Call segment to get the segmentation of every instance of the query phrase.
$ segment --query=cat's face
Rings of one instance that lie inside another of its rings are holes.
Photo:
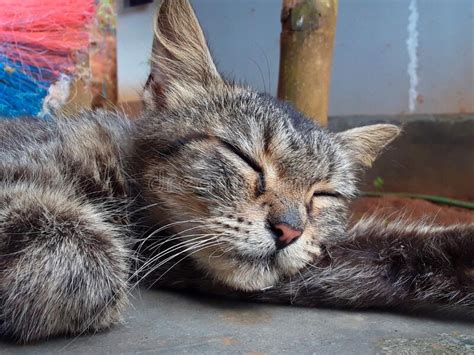
[[[140,123],[139,146],[144,157],[141,172],[147,201],[153,217],[175,241],[176,252],[193,258],[199,267],[226,285],[242,290],[256,290],[271,286],[281,279],[297,273],[319,255],[322,241],[344,235],[347,203],[356,193],[356,172],[363,166],[371,163],[380,149],[399,133],[396,127],[385,125],[351,131],[338,135],[327,132],[288,106],[272,98],[226,82],[220,78],[211,59],[198,24],[187,1],[164,1],[158,20],[154,62],[145,96],[150,107]]]

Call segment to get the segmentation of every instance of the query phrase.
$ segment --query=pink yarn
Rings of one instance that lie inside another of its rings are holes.
[[[96,5],[94,0],[0,0],[0,53],[12,60],[30,67],[44,68],[49,75],[57,76],[62,73],[71,73],[74,69],[74,57],[77,51],[86,50],[89,43],[89,35],[88,26],[94,18]],[[37,75],[36,71],[31,75]]]

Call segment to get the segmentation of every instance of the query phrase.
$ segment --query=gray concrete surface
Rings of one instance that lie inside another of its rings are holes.
[[[46,354],[57,353],[94,354],[161,353],[165,354],[200,353],[279,354],[283,353],[298,354],[401,354],[437,353],[442,354],[474,354],[474,319],[452,319],[374,312],[354,312],[325,309],[310,309],[236,302],[157,291],[140,290],[134,294],[133,304],[127,312],[125,323],[106,332],[90,336],[53,339],[46,343],[22,346],[0,343],[0,354]]]

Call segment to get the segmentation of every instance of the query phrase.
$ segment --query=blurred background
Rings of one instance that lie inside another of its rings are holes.
[[[339,0],[330,85],[328,126],[330,130],[339,131],[360,125],[387,122],[403,126],[404,133],[375,164],[365,177],[361,188],[367,191],[383,191],[431,194],[474,200],[474,0]],[[282,0],[192,0],[192,4],[203,27],[218,67],[225,75],[242,81],[260,90],[276,95],[279,69]],[[139,100],[141,89],[147,77],[149,55],[151,51],[153,15],[157,6],[156,2],[131,8],[120,3],[118,14],[118,82],[119,98],[122,102]]]
[[[416,53],[418,64],[417,73],[418,81],[415,113],[455,113],[474,112],[474,0],[417,0],[418,18],[415,29],[409,35],[410,0],[339,0],[339,6],[334,51],[329,114],[333,116],[348,115],[397,115],[409,113],[408,105],[410,84],[408,72],[409,58],[407,41],[410,36],[418,35],[418,46]],[[203,27],[215,59],[221,71],[231,77],[239,79],[260,90],[276,94],[278,78],[281,0],[191,0],[192,4]],[[153,16],[158,2],[129,8],[119,1],[117,34],[118,38],[118,75],[119,95],[120,101],[134,101],[139,99],[139,94],[147,76],[149,55],[151,49]]]
[[[334,132],[358,126],[386,122],[402,125],[404,133],[381,157],[363,179],[362,188],[366,191],[429,194],[474,200],[474,0],[190,0],[206,35],[217,66],[224,75],[276,96],[294,104],[296,108]],[[57,117],[58,112],[70,112],[85,107],[124,107],[133,118],[139,114],[141,93],[147,78],[153,37],[153,18],[159,3],[154,0],[0,0],[0,117],[34,116],[46,119]]]

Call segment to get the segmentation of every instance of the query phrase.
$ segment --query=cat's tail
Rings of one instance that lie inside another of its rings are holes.
[[[411,224],[401,221],[386,223],[382,219],[370,218],[359,222],[349,232],[348,239],[326,244],[322,257],[313,265],[309,266],[302,276],[283,283],[256,296],[260,301],[285,302],[306,306],[317,306],[321,305],[358,308],[414,307],[429,304],[448,306],[459,305],[474,309],[474,223],[469,225],[437,226],[419,222]]]

